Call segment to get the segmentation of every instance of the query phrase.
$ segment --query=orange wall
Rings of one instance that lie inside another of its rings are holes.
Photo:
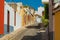
[[[4,0],[0,0],[0,34],[3,34],[4,32]]]
[[[55,14],[55,28],[54,26],[55,30],[55,37],[54,35],[55,39],[56,40],[60,40],[60,11],[56,13]]]

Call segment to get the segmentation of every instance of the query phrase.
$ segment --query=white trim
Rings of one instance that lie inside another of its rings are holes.
[[[56,3],[54,6],[54,8],[57,8],[60,4],[60,3]]]

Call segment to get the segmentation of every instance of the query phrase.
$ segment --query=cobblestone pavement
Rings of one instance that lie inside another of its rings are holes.
[[[27,28],[26,31],[25,31],[21,34],[20,35],[19,40],[42,40],[42,36],[40,32],[40,29],[38,28]]]

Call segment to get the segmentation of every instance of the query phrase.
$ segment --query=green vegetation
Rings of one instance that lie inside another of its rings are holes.
[[[49,5],[47,4],[46,3],[44,7],[45,9],[44,14],[45,12],[45,18],[48,19],[49,19]]]
[[[47,27],[49,22],[48,23],[48,19],[45,19],[45,16],[42,16],[42,22],[44,25],[44,27]]]
[[[49,23],[48,18],[49,20],[49,5],[47,4],[45,4],[44,9],[45,7],[44,15],[42,17],[42,22],[45,28],[46,27],[47,27]]]

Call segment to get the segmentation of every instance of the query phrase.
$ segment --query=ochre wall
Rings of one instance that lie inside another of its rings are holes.
[[[60,40],[60,11],[59,11],[57,12],[56,12],[54,16],[55,18],[55,24],[54,22],[55,28],[54,26],[55,30],[54,39],[56,40]]]
[[[35,22],[35,17],[33,17],[33,16],[26,13],[23,7],[20,11],[20,15],[22,18],[22,27],[26,27],[24,26],[31,24]]]

